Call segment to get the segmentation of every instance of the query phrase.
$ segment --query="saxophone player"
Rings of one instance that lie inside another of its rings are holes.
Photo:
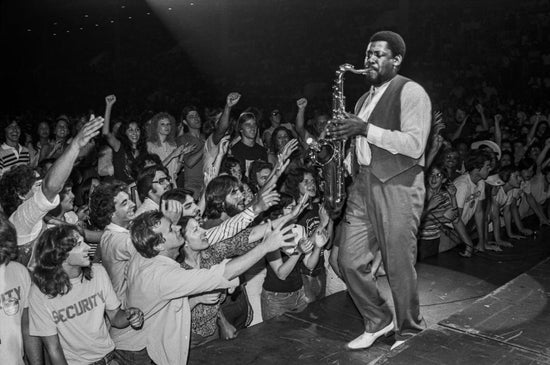
[[[366,81],[372,87],[356,103],[354,114],[346,114],[345,118],[331,123],[329,133],[331,138],[355,138],[355,149],[352,153],[352,160],[357,168],[357,173],[350,188],[342,231],[338,261],[339,270],[347,285],[353,300],[364,320],[365,332],[346,345],[349,350],[369,348],[378,337],[395,332],[395,342],[392,349],[425,328],[425,323],[420,312],[415,265],[417,248],[416,235],[424,203],[425,191],[423,169],[425,148],[430,129],[431,117],[431,103],[427,94],[419,84],[398,74],[404,58],[406,49],[405,42],[399,34],[389,31],[380,31],[372,36],[366,49],[365,66]],[[378,248],[380,250],[390,286],[396,313],[395,324],[391,311],[380,295],[370,272],[372,264],[367,261]]]

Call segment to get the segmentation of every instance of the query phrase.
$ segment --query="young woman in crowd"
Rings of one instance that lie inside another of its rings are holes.
[[[111,111],[116,99],[115,95],[110,95],[105,98],[106,103],[105,118],[104,124],[102,128],[102,133],[112,150],[113,177],[117,180],[121,181],[127,184],[131,184],[134,180],[131,173],[131,165],[140,154],[146,153],[145,136],[138,123],[134,121],[128,122],[124,122],[120,125],[115,133],[110,130]]]

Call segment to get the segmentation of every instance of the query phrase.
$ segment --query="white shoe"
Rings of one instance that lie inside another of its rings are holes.
[[[374,333],[365,332],[361,335],[347,344],[346,347],[351,350],[364,349],[369,348],[380,336],[386,335],[394,329],[393,322],[390,322],[387,326],[380,330]]]
[[[396,342],[392,345],[390,350],[393,350],[401,345],[406,341],[402,340],[397,340],[399,341],[394,341]]]

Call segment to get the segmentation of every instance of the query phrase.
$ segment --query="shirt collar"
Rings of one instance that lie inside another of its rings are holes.
[[[123,233],[127,233],[129,232],[128,229],[111,222],[110,224],[105,227],[105,230],[109,230],[115,232]]]

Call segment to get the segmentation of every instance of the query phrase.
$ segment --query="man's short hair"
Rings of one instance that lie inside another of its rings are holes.
[[[116,181],[112,183],[102,183],[95,188],[90,198],[90,218],[95,225],[102,230],[106,226],[111,223],[112,214],[115,212],[115,207],[114,198],[121,192],[128,192],[128,186],[120,181]]]
[[[189,195],[192,199],[194,195],[194,193],[192,190],[183,188],[176,188],[165,192],[161,197],[159,206],[162,206],[162,203],[168,200],[174,200],[179,202],[183,204]]]
[[[164,239],[161,233],[158,233],[153,230],[160,222],[163,217],[162,213],[158,211],[149,211],[141,214],[134,219],[131,223],[129,229],[132,242],[137,251],[145,258],[152,258],[158,255],[159,251],[154,248],[162,243]]]
[[[486,161],[491,161],[492,157],[490,153],[482,149],[479,149],[470,151],[464,162],[465,170],[469,172],[475,169],[482,169]]]
[[[380,31],[371,36],[369,43],[380,41],[386,41],[388,44],[388,48],[392,51],[392,55],[394,56],[401,55],[404,59],[406,51],[406,45],[402,37],[397,33],[390,31]]]
[[[33,186],[37,179],[34,170],[27,165],[19,165],[11,168],[1,176],[0,181],[0,203],[6,215],[10,216],[18,207],[23,201],[18,197],[27,195]]]
[[[154,178],[157,171],[161,171],[165,173],[168,178],[170,176],[168,170],[164,166],[154,165],[156,166],[151,166],[143,170],[138,176],[136,182],[136,186],[139,197],[142,203],[148,196],[149,191],[152,189],[153,185]]]
[[[15,228],[13,225],[3,213],[0,213],[0,265],[7,264],[11,261],[16,260],[18,251],[17,248],[17,233]]]

